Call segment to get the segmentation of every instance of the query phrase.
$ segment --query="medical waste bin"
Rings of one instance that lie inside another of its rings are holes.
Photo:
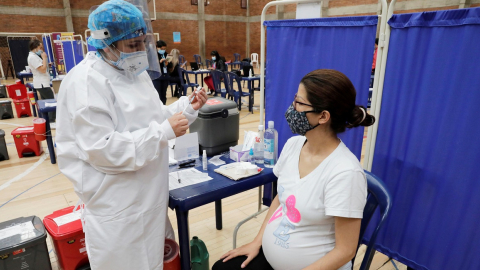
[[[75,270],[89,263],[85,242],[85,234],[83,233],[83,229],[80,217],[80,212],[73,212],[74,206],[72,206],[54,212],[44,218],[43,223],[48,233],[50,234],[60,269],[67,270]]]
[[[0,161],[5,160],[11,159],[8,157],[8,153],[7,144],[5,141],[5,131],[2,129],[0,129]]]
[[[17,118],[26,117],[32,116],[32,112],[30,106],[30,102],[28,98],[24,98],[26,99],[17,100],[13,100],[17,114]]]
[[[0,223],[0,270],[40,269],[44,270],[52,269],[46,242],[47,234],[40,218],[33,216],[28,217],[23,217]]]
[[[0,119],[9,119],[14,117],[11,101],[9,100],[3,100],[1,101],[0,102]]]
[[[7,98],[7,96],[8,98],[6,89],[5,85],[0,85],[0,98]]]
[[[164,270],[180,270],[181,266],[179,254],[179,247],[177,243],[173,240],[168,238],[165,239],[164,254]]]
[[[19,158],[26,157],[34,156],[38,156],[43,152],[40,146],[40,142],[35,139],[35,136],[33,126],[29,126],[25,127],[21,127],[14,129],[11,133],[13,136]]]
[[[7,160],[9,159],[9,157],[7,148],[5,138],[5,131],[0,129],[0,161]]]
[[[11,99],[15,100],[19,100],[28,98],[26,86],[19,81],[16,82],[16,83],[9,85],[5,86],[7,87],[8,94]]]
[[[202,153],[204,149],[209,157],[229,150],[229,146],[234,146],[238,144],[239,134],[239,112],[237,108],[237,104],[233,101],[220,97],[214,97],[208,99],[204,106],[199,110],[198,117],[190,126],[190,133],[197,132],[200,146],[200,153]]]

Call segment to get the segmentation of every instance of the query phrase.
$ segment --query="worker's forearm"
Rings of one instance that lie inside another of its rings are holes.
[[[272,202],[268,211],[265,219],[259,232],[255,238],[253,242],[257,242],[257,243],[261,244],[264,232],[269,220],[280,204],[279,202],[278,195],[277,195]]]

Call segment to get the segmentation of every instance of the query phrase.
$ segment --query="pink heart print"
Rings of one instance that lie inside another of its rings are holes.
[[[268,223],[269,224],[276,219],[282,216],[282,209],[280,206],[280,208],[276,210],[276,213],[275,211]]]
[[[299,211],[295,208],[296,200],[296,199],[294,195],[290,195],[287,199],[286,202],[287,212],[287,216],[291,222],[297,223],[301,221],[301,215]]]

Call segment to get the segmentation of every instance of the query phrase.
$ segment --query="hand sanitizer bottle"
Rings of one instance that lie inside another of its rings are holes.
[[[274,128],[274,122],[269,120],[268,124],[268,128],[265,132],[264,137],[264,166],[268,168],[273,168],[275,165],[277,161],[278,157],[278,133]]]

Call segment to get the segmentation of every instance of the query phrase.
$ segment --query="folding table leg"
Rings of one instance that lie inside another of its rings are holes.
[[[218,230],[222,230],[222,207],[221,200],[217,200],[219,201],[215,201],[215,207],[216,225],[216,229]]]
[[[57,163],[56,162],[54,147],[53,143],[52,134],[50,127],[50,123],[48,115],[48,112],[44,113],[42,113],[42,119],[43,117],[46,121],[46,139],[50,157],[52,165],[53,164]]]
[[[183,212],[176,208],[175,211],[177,217],[177,221],[179,241],[180,254],[181,264],[181,270],[191,270],[190,251],[189,238],[188,215],[188,211]]]

